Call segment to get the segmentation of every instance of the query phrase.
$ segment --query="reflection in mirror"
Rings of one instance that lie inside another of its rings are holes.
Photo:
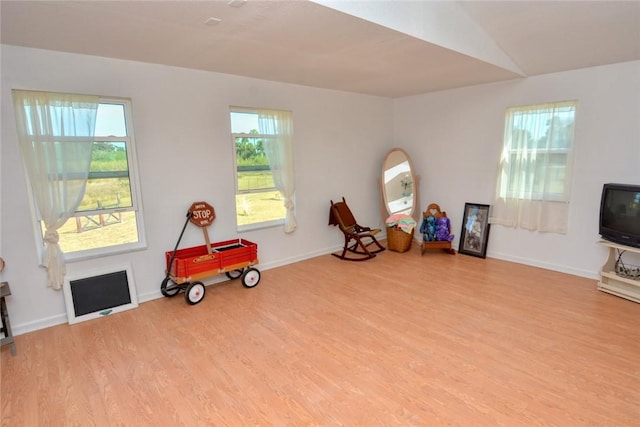
[[[405,151],[399,148],[394,148],[388,152],[383,163],[382,180],[382,192],[384,204],[387,211],[388,215],[399,214],[405,214],[413,216],[414,208],[416,204],[415,179],[413,168],[408,155]]]

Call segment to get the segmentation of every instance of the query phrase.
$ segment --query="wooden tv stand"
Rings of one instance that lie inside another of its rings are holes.
[[[640,280],[636,280],[619,276],[615,272],[615,264],[620,252],[625,251],[640,254],[640,248],[636,248],[602,240],[597,243],[608,248],[609,248],[609,255],[605,263],[600,270],[600,280],[598,284],[598,289],[605,292],[639,303],[640,303]]]

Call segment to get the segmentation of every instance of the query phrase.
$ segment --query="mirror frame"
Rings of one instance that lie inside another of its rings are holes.
[[[383,160],[380,182],[380,189],[383,208],[383,213],[387,213],[385,219],[393,214],[390,211],[387,190],[385,186],[384,174],[387,169],[389,159],[397,153],[399,153],[405,158],[409,165],[410,174],[412,182],[412,205],[411,209],[407,214],[413,218],[417,212],[416,208],[418,203],[418,177],[415,173],[415,170],[411,158],[405,150],[401,148],[395,147],[388,151]]]

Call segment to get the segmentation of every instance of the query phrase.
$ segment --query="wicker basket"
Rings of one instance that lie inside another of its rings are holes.
[[[393,251],[400,252],[405,252],[409,250],[411,246],[413,239],[414,233],[414,229],[412,229],[411,233],[407,233],[396,227],[387,227],[387,243],[388,249]]]

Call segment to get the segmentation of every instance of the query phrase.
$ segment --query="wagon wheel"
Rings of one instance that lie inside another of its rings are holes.
[[[251,288],[257,286],[260,280],[260,271],[255,268],[247,268],[243,275],[242,280],[243,286],[247,288]]]
[[[177,285],[172,281],[171,281],[169,277],[165,277],[165,278],[162,282],[161,286],[161,290],[162,294],[166,297],[172,297],[176,295],[180,290],[180,287]]]
[[[185,299],[190,305],[194,305],[200,302],[204,298],[205,292],[205,287],[203,283],[198,281],[190,283],[187,287],[185,291]]]
[[[225,272],[225,274],[228,278],[233,280],[241,277],[244,270],[245,269],[238,269],[236,270]]]

